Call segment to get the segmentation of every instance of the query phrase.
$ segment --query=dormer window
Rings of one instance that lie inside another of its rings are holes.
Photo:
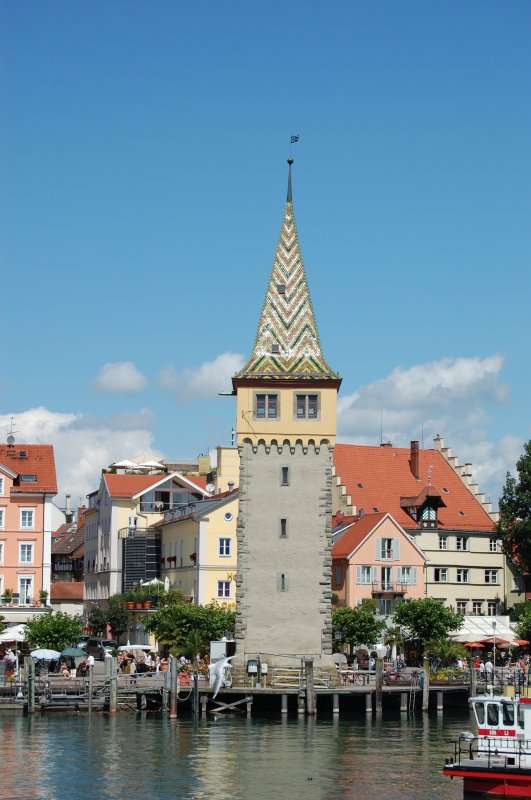
[[[428,528],[432,528],[437,527],[437,509],[433,506],[427,503],[422,509],[421,517],[422,523],[421,521],[422,527]]]

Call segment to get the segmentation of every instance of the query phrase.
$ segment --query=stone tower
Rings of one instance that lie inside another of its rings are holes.
[[[283,657],[310,656],[323,661],[332,653],[331,607],[331,543],[332,481],[331,460],[336,434],[336,408],[340,377],[331,370],[323,356],[297,234],[292,201],[291,162],[289,158],[288,190],[284,216],[252,353],[244,368],[232,378],[237,401],[236,433],[240,457],[240,501],[238,523],[237,615],[235,634],[238,654],[246,659],[262,653],[270,664],[283,663]]]

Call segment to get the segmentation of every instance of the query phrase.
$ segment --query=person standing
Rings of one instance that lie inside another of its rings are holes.
[[[92,655],[88,655],[86,661],[86,665],[88,670],[92,670],[94,666],[95,662],[94,656]]]
[[[494,677],[494,668],[493,663],[490,658],[490,655],[485,663],[485,669],[486,673],[487,681],[492,682],[492,681]]]

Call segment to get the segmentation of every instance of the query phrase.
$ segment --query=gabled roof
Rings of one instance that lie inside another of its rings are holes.
[[[70,555],[83,544],[84,539],[84,535],[83,531],[74,530],[67,533],[53,543],[51,550],[52,555]]]
[[[239,379],[304,380],[316,379],[340,381],[339,376],[330,369],[323,355],[311,300],[296,227],[292,201],[291,182],[291,158],[289,162],[288,194],[281,229],[252,353],[244,368],[233,377],[235,387]]]
[[[377,531],[385,519],[389,519],[398,531],[422,556],[426,561],[426,557],[423,552],[397,522],[390,513],[379,513],[375,514],[367,514],[349,525],[334,543],[332,547],[332,558],[347,558],[351,556],[368,537]]]
[[[150,527],[158,528],[173,523],[191,519],[198,521],[204,518],[217,509],[238,500],[239,495],[239,491],[236,489],[199,501],[195,504],[195,509],[178,516],[165,516],[165,518],[154,523]]]
[[[335,470],[358,513],[363,509],[366,514],[376,508],[380,511],[388,511],[403,528],[419,528],[419,524],[410,516],[401,504],[401,498],[418,498],[428,485],[445,502],[438,512],[438,525],[442,528],[466,529],[493,532],[493,521],[479,502],[439,451],[435,449],[419,450],[419,481],[411,473],[410,462],[411,452],[409,448],[397,448],[390,446],[375,446],[336,444],[333,455]]]
[[[115,498],[127,498],[136,499],[144,493],[175,478],[181,484],[202,495],[208,494],[205,489],[195,482],[195,477],[184,476],[179,473],[176,472],[168,474],[148,475],[104,473],[103,477],[110,497]]]
[[[21,493],[28,494],[57,494],[57,484],[53,446],[47,444],[43,445],[29,444],[17,444],[13,446],[0,445],[0,463],[16,474],[15,482],[11,490],[13,494]],[[23,476],[35,476],[35,481],[24,481]]]

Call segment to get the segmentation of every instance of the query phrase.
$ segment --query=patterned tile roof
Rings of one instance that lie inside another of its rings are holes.
[[[82,581],[76,581],[72,582],[68,581],[56,581],[51,584],[51,590],[50,597],[51,601],[65,601],[69,600],[76,601],[82,601],[84,585]]]
[[[12,489],[12,493],[37,494],[57,494],[57,484],[53,445],[17,444],[11,447],[7,445],[0,445],[0,470],[2,464],[19,475]],[[36,479],[30,481],[24,479],[24,475]]]
[[[407,448],[337,444],[334,450],[333,459],[336,473],[359,513],[362,508],[365,513],[389,512],[402,527],[411,529],[420,527],[406,511],[401,502],[404,498],[417,498],[426,490],[441,497],[444,503],[437,511],[439,527],[451,529],[463,529],[493,531],[493,521],[479,502],[439,451],[435,449],[419,450],[419,481],[412,474],[410,466],[411,450]]]
[[[234,376],[234,380],[243,379],[267,379],[288,380],[315,379],[340,381],[339,376],[331,370],[323,355],[306,276],[296,227],[291,194],[291,162],[290,158],[287,200],[279,238],[251,357],[241,371]]]

